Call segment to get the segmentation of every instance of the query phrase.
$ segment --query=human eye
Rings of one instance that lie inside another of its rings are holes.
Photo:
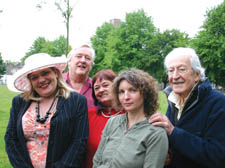
[[[174,73],[174,69],[169,69],[167,70],[169,74],[173,74]]]
[[[34,81],[38,79],[38,75],[33,75],[29,77],[31,81]]]
[[[120,91],[119,89],[119,95],[122,95],[124,92],[125,91],[121,89]]]
[[[109,86],[109,84],[108,83],[104,83],[103,86],[105,88]]]
[[[51,72],[47,70],[46,71],[42,71],[41,74],[41,76],[46,76]]]
[[[179,67],[178,70],[180,73],[185,73],[187,70],[187,68],[185,67]]]
[[[78,59],[83,58],[81,57],[83,56],[79,55],[74,56]]]
[[[99,86],[95,86],[94,89],[96,91],[98,91],[100,87]]]
[[[89,61],[91,60],[91,57],[89,56],[85,56],[85,59]]]
[[[137,92],[137,89],[136,88],[132,88],[131,87],[130,92],[133,93]]]

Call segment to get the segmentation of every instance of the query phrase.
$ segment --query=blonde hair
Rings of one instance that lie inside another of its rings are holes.
[[[58,76],[57,81],[57,85],[56,90],[55,97],[59,97],[59,96],[63,97],[67,99],[70,95],[70,92],[74,90],[68,86],[65,82],[62,76],[62,75],[58,69],[54,67],[51,67],[51,68]],[[22,94],[21,95],[24,100],[29,101],[29,100],[40,101],[42,99],[33,88],[31,84],[31,88],[29,91],[26,91]],[[30,80],[28,81],[31,83]]]

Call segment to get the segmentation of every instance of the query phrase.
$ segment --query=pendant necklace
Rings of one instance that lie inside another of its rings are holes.
[[[110,118],[117,115],[121,113],[121,110],[116,113],[112,115],[111,114],[109,111],[109,115],[106,115],[102,110],[101,112],[102,116],[106,118]]]
[[[51,114],[51,110],[56,99],[55,97],[50,107],[43,118],[40,118],[40,101],[37,101],[37,104],[35,108],[36,116],[36,121],[42,124],[44,124],[47,120],[50,114]]]

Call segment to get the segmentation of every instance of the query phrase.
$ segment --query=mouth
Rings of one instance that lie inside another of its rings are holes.
[[[39,85],[39,88],[44,89],[48,88],[48,87],[50,83],[50,81],[46,82],[45,82]]]
[[[184,83],[185,82],[173,82],[173,85],[180,85]]]
[[[86,66],[82,64],[83,65],[78,65],[77,67],[81,69],[86,69]]]
[[[99,95],[96,97],[103,98],[108,97],[108,94],[104,93],[104,94]]]
[[[133,104],[131,103],[124,103],[124,106],[127,107],[131,106]]]

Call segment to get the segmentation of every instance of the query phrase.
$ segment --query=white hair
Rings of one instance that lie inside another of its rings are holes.
[[[180,48],[176,48],[171,51],[165,58],[164,63],[165,68],[168,69],[168,62],[173,59],[175,59],[179,57],[188,56],[190,56],[190,63],[192,68],[194,72],[200,72],[200,80],[203,81],[205,80],[205,70],[201,65],[199,58],[194,49],[190,48],[178,47]]]
[[[87,44],[82,44],[84,45],[80,45],[80,46],[76,48],[71,50],[68,55],[68,60],[69,62],[72,57],[73,55],[74,57],[74,55],[77,51],[76,50],[80,48],[88,48],[89,49],[91,53],[92,61],[94,62],[95,55],[95,51],[94,50],[91,46]]]

